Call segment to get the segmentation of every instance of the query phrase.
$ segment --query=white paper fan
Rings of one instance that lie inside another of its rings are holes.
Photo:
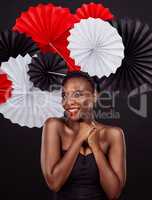
[[[12,123],[16,123],[20,125],[21,126],[26,126],[31,128],[34,127],[42,127],[46,119],[50,117],[59,117],[63,116],[64,109],[63,108],[61,104],[61,90],[55,90],[52,92],[41,91],[40,89],[34,87],[32,82],[29,80],[29,76],[27,73],[28,69],[28,65],[31,61],[31,57],[28,54],[24,57],[23,57],[19,55],[16,59],[14,58],[10,58],[8,62],[4,62],[1,67],[4,72],[8,74],[9,79],[13,82],[13,86],[12,97],[5,103],[0,106],[0,113],[2,113],[3,114],[5,118],[10,119]]]
[[[73,29],[70,30],[70,35],[68,38],[69,43],[67,48],[70,50],[70,57],[74,59],[76,65],[81,66],[81,71],[83,71],[88,72],[90,76],[94,76],[95,75],[99,77],[100,78],[105,75],[105,76],[109,76],[111,73],[115,73],[116,69],[121,65],[122,60],[124,57],[124,46],[122,40],[122,39],[118,33],[118,31],[107,22],[100,19],[89,18],[87,19],[83,19],[78,23],[75,24]]]

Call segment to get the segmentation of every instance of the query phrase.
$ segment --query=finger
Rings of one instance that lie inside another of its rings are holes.
[[[96,125],[94,121],[92,121],[91,123],[95,128],[96,126]]]
[[[97,129],[94,127],[92,128],[91,129],[89,133],[93,132],[93,131]]]
[[[88,133],[90,136],[91,131],[92,132],[94,128],[91,128]]]

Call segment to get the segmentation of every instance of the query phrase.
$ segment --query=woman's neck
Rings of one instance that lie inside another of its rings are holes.
[[[89,117],[82,119],[81,119],[77,121],[72,120],[69,118],[68,117],[66,121],[68,126],[69,127],[76,133],[78,133],[80,126],[80,122],[84,122],[90,124],[90,126],[92,122],[95,122],[94,116],[92,115],[89,116]]]

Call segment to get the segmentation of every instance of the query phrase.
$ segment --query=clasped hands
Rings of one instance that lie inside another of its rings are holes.
[[[83,141],[87,142],[89,146],[91,149],[96,148],[100,148],[99,145],[99,131],[98,131],[96,126],[92,121],[91,125],[86,122],[80,122],[80,126],[79,135],[81,137]]]

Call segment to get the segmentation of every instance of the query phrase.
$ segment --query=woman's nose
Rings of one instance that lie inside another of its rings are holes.
[[[72,97],[68,97],[67,99],[67,103],[69,106],[75,104],[76,103],[76,99]]]

